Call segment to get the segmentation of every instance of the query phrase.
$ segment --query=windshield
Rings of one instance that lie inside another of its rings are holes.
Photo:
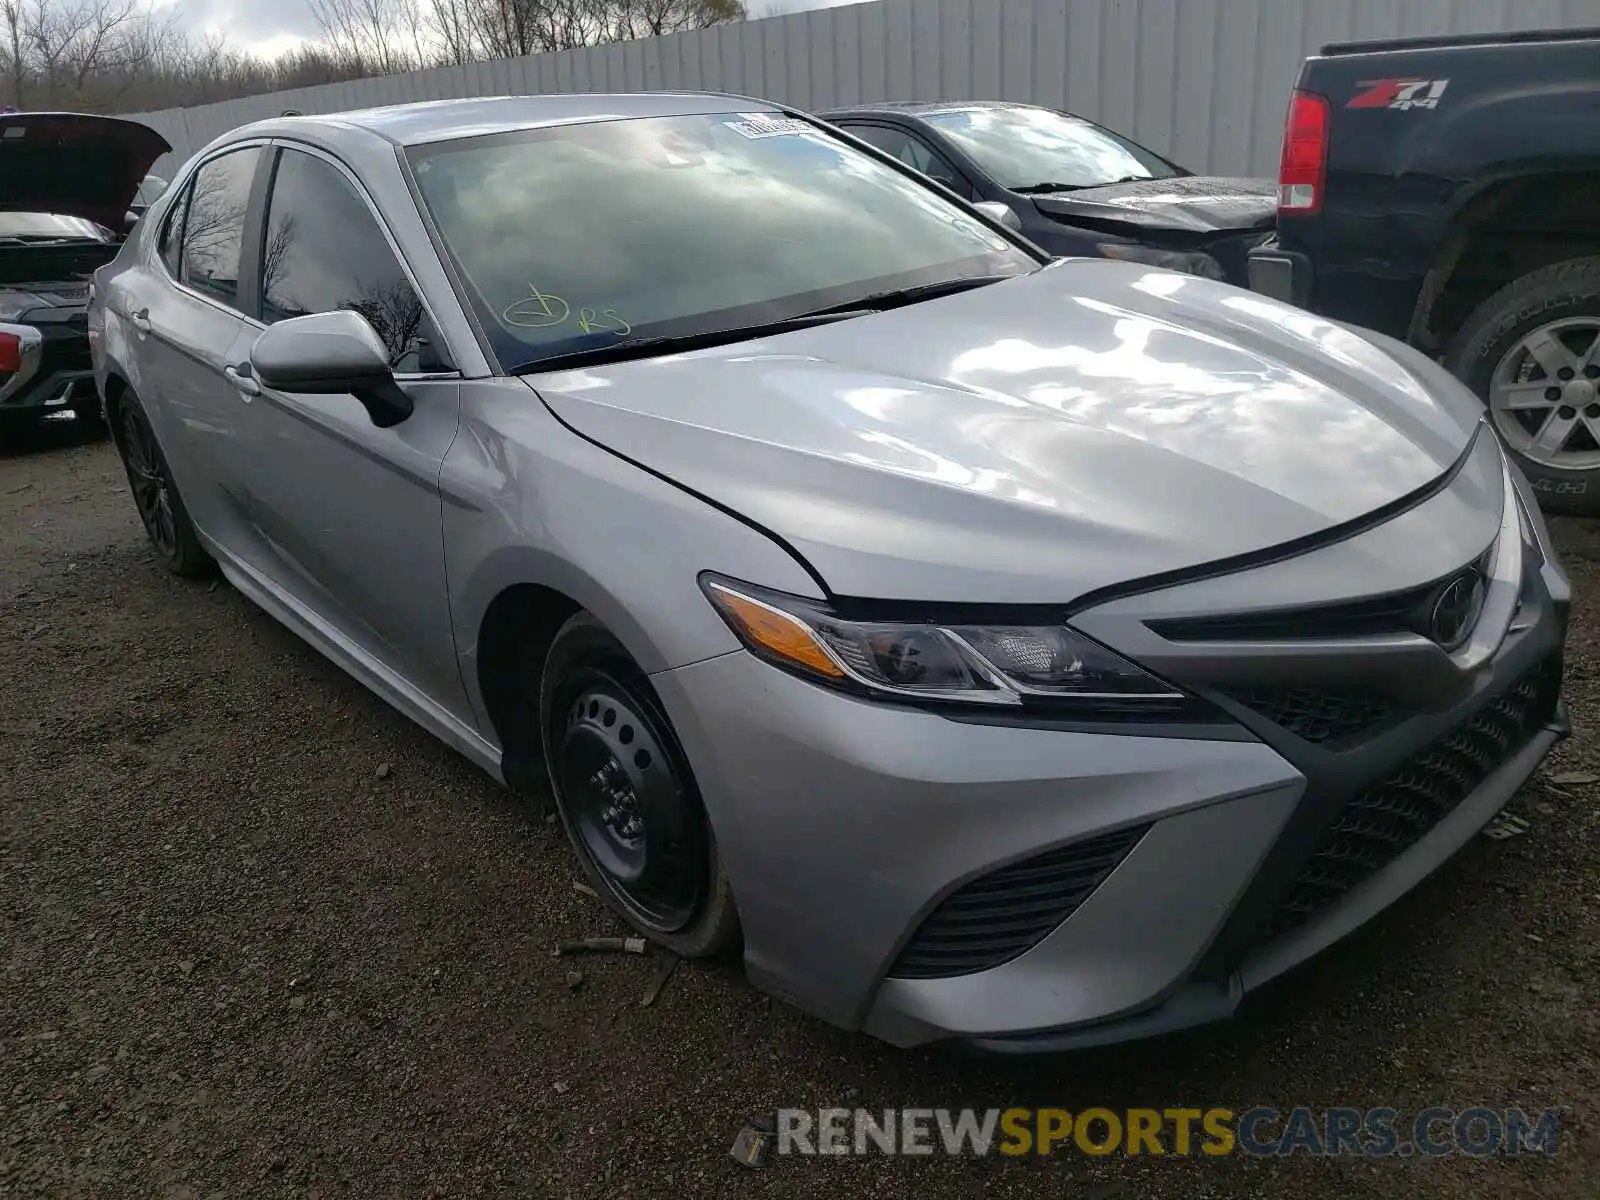
[[[502,364],[512,371],[546,358],[640,338],[683,337],[780,321],[884,292],[964,277],[1020,274],[1039,269],[1039,261],[927,186],[807,123],[770,114],[722,114],[593,122],[434,144],[409,152],[421,193],[465,281]]]
[[[142,207],[147,207],[160,197],[168,185],[167,181],[159,176],[151,175],[146,175],[141,182],[134,201],[135,205]]]
[[[1020,106],[949,108],[918,114],[964,151],[998,184],[1012,190],[1025,190],[1049,183],[1071,188],[1098,186],[1130,179],[1167,179],[1183,173],[1174,164],[1122,137],[1088,121],[1048,109]]]
[[[0,212],[0,240],[46,241],[77,240],[106,241],[109,234],[95,223],[86,219],[56,214],[25,212]]]

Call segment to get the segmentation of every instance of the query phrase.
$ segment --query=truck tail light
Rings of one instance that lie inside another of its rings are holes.
[[[1293,92],[1287,115],[1281,155],[1278,196],[1279,215],[1312,215],[1321,210],[1325,185],[1330,117],[1330,104],[1324,97],[1297,89]]]
[[[0,332],[0,375],[12,375],[21,369],[21,341],[17,334]]]

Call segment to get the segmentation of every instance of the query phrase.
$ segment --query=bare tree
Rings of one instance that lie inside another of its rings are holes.
[[[137,111],[216,102],[241,96],[320,85],[446,63],[457,64],[574,48],[695,28],[745,17],[743,0],[309,0],[325,36],[270,61],[241,52],[220,39],[189,36],[179,27],[177,5],[153,10],[146,0],[0,0],[0,104],[86,111]]]
[[[17,107],[23,106],[28,78],[28,47],[26,41],[24,13],[24,0],[0,0],[0,18],[4,23],[5,29],[8,81],[11,103]]]

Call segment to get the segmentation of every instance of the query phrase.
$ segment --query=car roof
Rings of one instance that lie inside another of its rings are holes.
[[[1035,108],[1040,106],[1016,102],[989,100],[944,100],[940,101],[887,101],[859,104],[829,109],[816,114],[825,119],[848,116],[899,115],[916,116],[957,110]]]
[[[333,113],[269,118],[233,132],[235,136],[260,136],[318,131],[333,137],[352,130],[366,131],[403,146],[531,128],[615,120],[720,113],[777,112],[782,110],[771,102],[736,95],[702,92],[650,92],[642,93],[590,93],[484,97],[429,101]]]

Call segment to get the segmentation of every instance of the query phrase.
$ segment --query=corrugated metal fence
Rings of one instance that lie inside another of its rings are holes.
[[[295,90],[192,108],[135,114],[164,133],[177,151],[156,168],[164,174],[220,133],[289,108],[314,113],[461,96],[566,92],[701,89],[761,96],[811,109],[881,99],[1014,99],[1069,109],[1123,131],[1190,168],[1212,174],[1273,174],[1287,95],[1301,59],[1327,42],[1409,35],[1600,25],[1600,0],[880,0],[844,7],[816,10],[647,40]]]

